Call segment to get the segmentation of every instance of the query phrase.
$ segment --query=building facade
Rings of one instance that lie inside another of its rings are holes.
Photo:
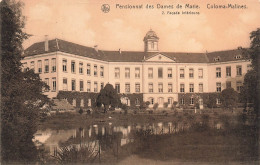
[[[89,97],[93,94],[97,93],[108,83],[112,84],[117,91],[122,95],[122,102],[130,106],[140,105],[141,101],[149,101],[151,106],[158,102],[160,108],[167,104],[171,106],[175,100],[180,104],[185,104],[194,105],[196,99],[203,105],[203,94],[212,93],[219,93],[224,89],[231,87],[239,92],[243,82],[244,76],[250,68],[252,62],[243,55],[242,49],[213,52],[199,53],[187,53],[165,52],[159,51],[159,38],[154,31],[149,30],[144,38],[144,51],[112,51],[98,50],[98,46],[92,47],[88,47],[58,39],[50,40],[46,40],[43,42],[35,43],[25,50],[23,64],[23,69],[32,69],[41,76],[39,77],[50,86],[50,90],[46,90],[45,94],[52,98],[59,96],[59,93],[76,93],[85,93]],[[75,106],[78,102],[79,106],[89,106],[91,103],[81,103],[85,100],[77,101],[73,100]],[[182,97],[186,95],[190,99],[186,100]],[[90,102],[89,98],[84,102]],[[216,100],[218,104],[221,101]]]

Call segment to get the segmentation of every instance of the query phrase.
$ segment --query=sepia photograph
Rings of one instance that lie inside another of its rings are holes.
[[[260,164],[259,127],[260,65],[260,0],[56,0],[0,0],[1,24],[1,61],[0,65],[1,81],[1,149],[0,164],[12,165],[17,164],[47,164],[58,164],[151,165],[234,165],[238,164],[253,165]]]

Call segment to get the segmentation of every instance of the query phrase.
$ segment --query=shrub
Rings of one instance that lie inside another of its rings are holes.
[[[83,112],[83,109],[81,107],[79,111],[78,111],[81,116]]]
[[[164,108],[168,108],[168,103],[166,102],[163,104]]]
[[[156,102],[153,106],[153,109],[156,110],[158,108],[159,104],[157,103]]]

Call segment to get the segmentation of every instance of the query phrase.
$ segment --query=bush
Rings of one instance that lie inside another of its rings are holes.
[[[156,102],[153,106],[153,109],[156,110],[158,108],[159,104],[157,103]]]
[[[168,103],[166,102],[163,104],[164,108],[168,108]]]
[[[81,116],[83,114],[83,110],[84,109],[80,108],[79,113]]]

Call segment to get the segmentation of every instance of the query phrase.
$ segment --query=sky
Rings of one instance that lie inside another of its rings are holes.
[[[83,45],[91,47],[98,45],[99,49],[106,50],[118,50],[119,48],[123,51],[144,51],[143,39],[146,33],[151,29],[156,32],[159,38],[159,50],[166,52],[203,52],[208,51],[208,52],[224,50],[235,49],[240,46],[245,47],[250,47],[250,32],[260,27],[260,0],[21,0],[24,4],[23,13],[26,18],[26,25],[24,30],[33,36],[24,42],[25,49],[36,42],[44,41],[46,34],[49,39],[57,38]],[[177,6],[177,4],[186,5],[184,4],[199,5],[200,9],[156,9],[157,4]],[[206,4],[217,5],[235,4],[246,5],[247,9],[208,9]],[[162,11],[190,11],[199,12],[199,15],[162,15]],[[116,4],[125,5],[144,5],[142,9],[120,9],[116,8]],[[104,3],[110,5],[110,11],[107,13],[102,12],[101,7]],[[155,9],[145,9],[146,4],[154,5]]]

